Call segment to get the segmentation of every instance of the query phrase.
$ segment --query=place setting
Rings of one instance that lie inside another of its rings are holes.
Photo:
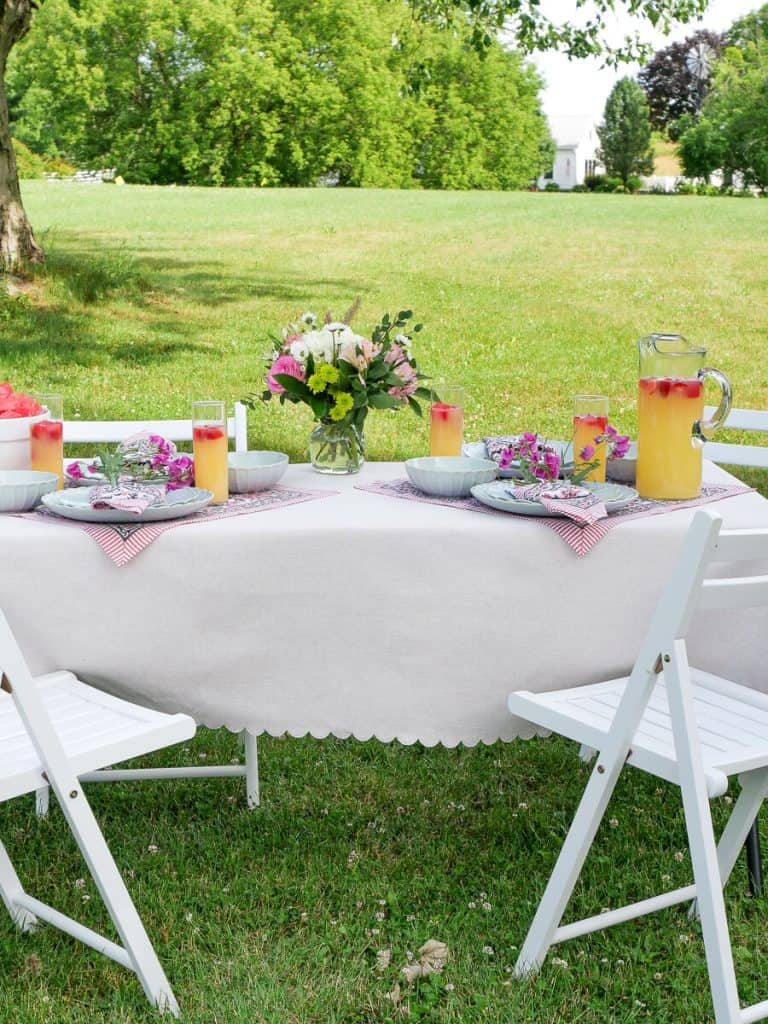
[[[173,440],[144,429],[91,458],[64,459],[63,396],[56,394],[25,395],[4,384],[0,396],[4,404],[4,427],[12,426],[13,440],[0,439],[0,457],[14,468],[0,469],[0,511],[35,521],[77,526],[90,535],[118,567],[126,564],[170,527],[207,522],[295,504],[331,495],[335,491],[292,487],[280,484],[290,462],[287,453],[268,451],[228,452],[228,426],[224,401],[192,402],[191,414],[192,454],[180,452]]]
[[[717,501],[751,490],[747,486],[702,482],[702,446],[726,419],[731,406],[731,384],[722,372],[704,367],[706,352],[679,335],[649,335],[637,342],[640,363],[637,442],[609,423],[609,395],[576,395],[573,400],[570,440],[552,440],[533,430],[463,442],[465,389],[453,384],[435,384],[430,409],[430,455],[404,461],[406,478],[359,485],[361,489],[388,496],[480,512],[498,512],[540,523],[560,536],[580,557],[585,555],[620,522]],[[711,377],[721,387],[722,401],[711,421],[704,418],[703,385]]]

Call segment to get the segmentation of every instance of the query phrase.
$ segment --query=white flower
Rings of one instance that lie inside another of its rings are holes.
[[[309,353],[309,349],[304,339],[304,338],[291,342],[290,349],[291,356],[299,362],[303,364],[305,363]]]
[[[303,314],[300,318],[301,323],[313,327],[317,324],[317,316],[313,313],[308,311]]]
[[[353,332],[344,325],[340,326],[344,329],[334,333],[326,326],[319,330],[313,330],[305,333],[302,340],[316,361],[332,362],[340,347],[349,339],[354,338]]]

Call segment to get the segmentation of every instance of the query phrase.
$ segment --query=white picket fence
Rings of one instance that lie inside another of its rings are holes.
[[[52,181],[73,182],[91,184],[100,184],[106,181],[113,181],[117,172],[117,168],[106,168],[98,170],[77,170],[74,175],[61,175],[55,172],[45,174],[47,180]]]

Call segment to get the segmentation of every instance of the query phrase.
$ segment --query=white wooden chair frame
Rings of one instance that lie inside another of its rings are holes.
[[[696,723],[694,699],[698,675],[717,697],[718,692],[740,702],[746,713],[768,715],[768,696],[697,671],[689,669],[685,637],[694,610],[742,609],[768,603],[768,576],[703,579],[708,563],[768,559],[768,530],[720,532],[721,520],[709,511],[697,511],[677,566],[657,608],[630,676],[626,679],[614,718],[607,730],[591,729],[568,714],[567,704],[558,704],[558,694],[512,693],[508,707],[515,714],[599,750],[595,765],[516,964],[518,977],[539,970],[551,945],[693,899],[701,920],[716,1024],[751,1024],[768,1016],[768,1000],[741,1009],[739,1000],[722,890],[768,789],[768,740],[746,742],[721,763],[703,761],[702,744]],[[566,925],[560,922],[625,762],[680,785],[694,873],[694,884]],[[655,686],[665,684],[675,751],[665,757],[643,746],[638,729]],[[709,800],[727,789],[729,775],[738,774],[742,788],[719,842],[715,843]],[[578,690],[560,691],[563,701]]]
[[[93,782],[126,781],[144,781],[180,778],[245,777],[247,807],[254,809],[260,805],[260,793],[257,736],[245,729],[241,735],[244,745],[245,765],[232,765],[158,768],[154,769],[112,769],[89,773],[83,776],[83,781]],[[192,441],[192,420],[124,421],[64,421],[64,441],[79,443],[117,443],[142,430],[160,434],[171,441]],[[247,408],[241,403],[235,402],[233,417],[228,418],[228,437],[234,438],[236,452],[247,452]],[[48,811],[48,787],[41,787],[36,794],[37,813],[42,816]]]
[[[24,931],[33,931],[38,919],[45,921],[136,973],[147,997],[154,1006],[178,1016],[179,1008],[167,979],[83,791],[74,764],[67,754],[4,616],[0,612],[0,684],[5,693],[0,695],[1,701],[12,699],[21,722],[37,755],[36,767],[0,777],[0,799],[9,799],[34,789],[39,767],[49,786],[53,788],[64,815],[111,917],[122,943],[118,945],[27,893],[24,889],[4,845],[0,841],[0,896],[15,923]],[[127,708],[138,713],[141,723],[133,739],[122,742],[122,750],[154,749],[190,738],[196,730],[193,721],[186,715],[168,716],[146,711],[147,725],[143,724],[142,710],[99,693],[94,703]],[[106,762],[119,759],[121,743],[114,741],[97,744],[84,743],[80,761],[84,762],[100,757]],[[48,679],[71,674],[59,673]]]
[[[704,456],[714,462],[747,467],[768,468],[768,446],[749,445],[719,442],[706,442],[703,451]],[[768,412],[755,410],[739,409],[732,409],[724,425],[724,429],[729,429],[768,433]],[[706,407],[705,412],[706,418],[711,418],[716,411],[714,407]]]

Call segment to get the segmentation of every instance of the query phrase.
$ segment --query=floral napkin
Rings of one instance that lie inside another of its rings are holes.
[[[593,493],[585,488],[569,484],[558,485],[550,483],[538,483],[524,486],[510,486],[505,489],[508,494],[517,499],[536,501],[549,511],[572,520],[580,526],[589,526],[608,516],[604,502]]]
[[[487,436],[482,439],[487,451],[488,458],[498,463],[503,452],[520,440],[519,435],[507,435],[505,436]]]
[[[152,506],[158,506],[165,503],[166,495],[166,489],[164,485],[125,482],[115,485],[106,484],[92,487],[89,495],[91,507],[96,510],[109,509],[114,509],[139,515]]]

